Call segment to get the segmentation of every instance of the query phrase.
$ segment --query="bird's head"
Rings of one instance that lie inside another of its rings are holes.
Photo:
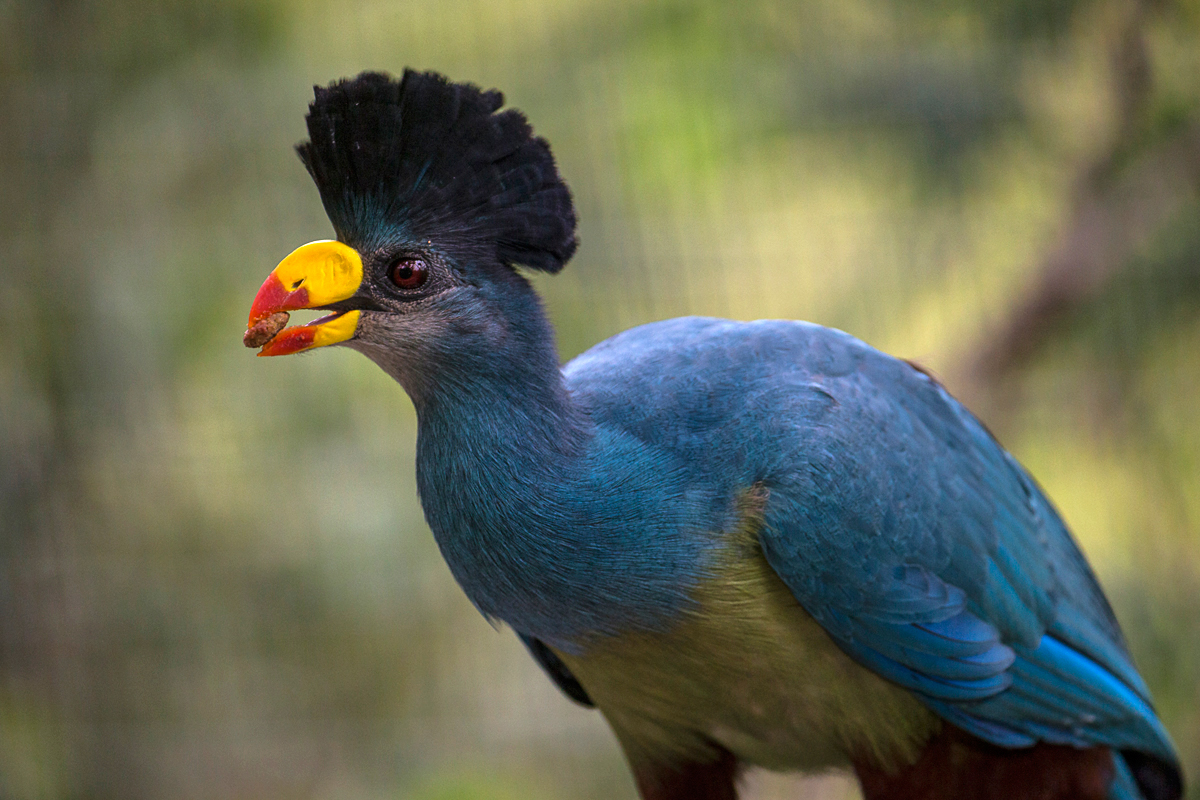
[[[547,142],[535,136],[521,112],[504,109],[502,94],[448,81],[440,75],[407,70],[399,81],[375,72],[317,88],[307,119],[309,138],[296,149],[315,182],[337,239],[308,243],[289,254],[267,278],[253,302],[248,325],[261,327],[280,312],[316,308],[332,312],[314,322],[284,329],[266,343],[259,355],[283,355],[335,344],[345,344],[366,353],[411,390],[430,369],[462,368],[482,351],[502,349],[508,339],[544,335],[544,330],[521,330],[523,317],[539,318],[536,299],[514,267],[557,272],[575,252],[575,215],[569,190],[559,176]]]

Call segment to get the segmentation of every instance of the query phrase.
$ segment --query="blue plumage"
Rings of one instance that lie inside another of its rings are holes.
[[[365,353],[405,386],[419,414],[417,481],[427,518],[453,574],[482,613],[511,625],[554,680],[574,699],[599,706],[623,743],[645,797],[689,797],[692,767],[732,793],[732,765],[741,761],[782,768],[918,769],[934,746],[940,719],[999,749],[1055,745],[1044,764],[1068,763],[1113,800],[1178,798],[1181,787],[1173,748],[1131,660],[1111,609],[1064,524],[1036,484],[970,413],[925,374],[840,332],[801,322],[679,318],[626,330],[558,368],[551,331],[534,293],[512,264],[556,270],[574,249],[574,214],[546,146],[496,94],[409,72],[401,85],[375,74],[319,91],[310,119],[314,142],[300,146],[342,240],[362,254],[362,287],[332,308],[362,313],[348,346]],[[396,260],[421,262],[432,276],[426,290],[399,290],[387,282]],[[1110,747],[1114,755],[1073,759],[1071,751]],[[443,132],[437,143],[413,139],[423,129]],[[976,748],[981,763],[1001,756]]]
[[[693,318],[628,330],[567,366],[567,375],[587,400],[606,404],[597,418],[672,443],[681,463],[704,463],[710,475],[740,469],[742,486],[761,482],[769,491],[762,545],[768,561],[800,601],[853,657],[889,679],[912,690],[935,711],[976,735],[1002,746],[1027,746],[1036,741],[1137,749],[1173,760],[1170,741],[1148,703],[1148,694],[1129,658],[1111,611],[1062,522],[1031,480],[969,413],[927,376],[841,333],[799,322],[738,323]],[[705,407],[707,436],[696,430],[690,403]],[[644,401],[635,409],[608,399],[617,393]],[[781,386],[800,390],[785,397]],[[693,385],[689,372],[705,376]]]

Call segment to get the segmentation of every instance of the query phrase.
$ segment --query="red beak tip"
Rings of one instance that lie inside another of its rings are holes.
[[[275,273],[271,273],[263,283],[253,301],[248,320],[248,327],[252,327],[261,320],[277,313],[294,310],[308,308],[309,304],[308,289],[302,286],[290,292]]]
[[[275,356],[286,355],[309,349],[315,340],[316,330],[310,326],[299,326],[285,329],[264,344],[258,355],[263,356]]]

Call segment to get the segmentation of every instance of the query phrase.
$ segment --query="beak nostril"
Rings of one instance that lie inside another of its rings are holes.
[[[304,281],[304,278],[301,278],[292,283],[291,288],[293,290],[299,288]]]

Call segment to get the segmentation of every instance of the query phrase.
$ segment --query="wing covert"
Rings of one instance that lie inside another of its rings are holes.
[[[769,495],[761,541],[767,559],[799,601],[852,657],[883,676],[911,690],[940,716],[1000,746],[1027,746],[1036,742],[1135,749],[1173,760],[1168,736],[1149,705],[1148,693],[1129,656],[1109,606],[1063,523],[1028,475],[960,404],[927,376],[885,356],[866,355],[855,370],[839,376],[808,376],[833,400],[819,419],[806,419],[796,432],[795,461],[766,480]]]

